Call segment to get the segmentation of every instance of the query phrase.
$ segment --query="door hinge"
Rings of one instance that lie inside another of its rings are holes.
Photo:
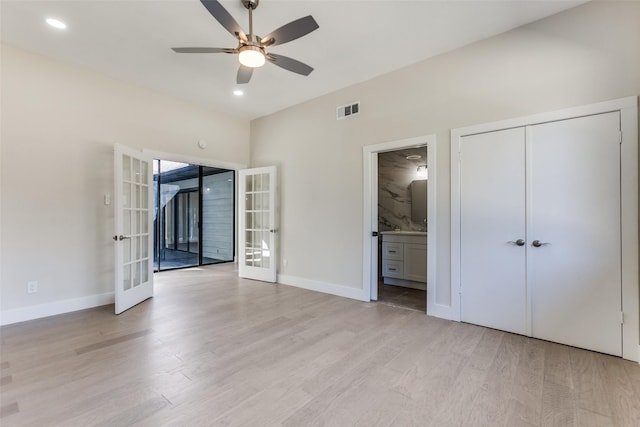
[[[623,139],[623,135],[621,130],[619,133],[619,143],[622,144]]]
[[[620,315],[620,320],[621,324],[624,324],[624,312],[621,312]]]

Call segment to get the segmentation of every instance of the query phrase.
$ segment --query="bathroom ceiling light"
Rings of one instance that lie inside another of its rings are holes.
[[[46,20],[47,24],[48,24],[53,27],[59,29],[66,29],[67,27],[67,25],[63,22],[57,19],[53,18],[47,18]]]
[[[421,158],[423,156],[419,155],[410,155],[405,157],[407,158],[405,159],[410,160],[417,160]]]
[[[233,93],[235,96],[239,96],[238,97],[243,95],[245,93],[241,90],[234,90]]]

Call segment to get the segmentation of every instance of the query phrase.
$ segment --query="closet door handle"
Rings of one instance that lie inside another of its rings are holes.
[[[552,243],[546,242],[540,242],[539,240],[535,240],[532,242],[532,246],[535,247],[540,247],[544,245],[549,245]]]
[[[515,241],[510,241],[506,243],[512,244],[518,246],[523,246],[525,245],[525,241],[523,239],[519,239]]]

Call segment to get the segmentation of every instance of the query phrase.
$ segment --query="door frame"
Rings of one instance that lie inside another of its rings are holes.
[[[436,276],[437,260],[436,249],[436,181],[437,177],[436,162],[436,138],[435,134],[428,135],[364,146],[363,151],[363,276],[363,285],[364,297],[366,301],[377,300],[378,272],[378,243],[374,244],[372,232],[378,232],[378,153],[401,150],[402,149],[427,146],[427,168],[429,175],[427,183],[427,283],[427,314],[437,316],[438,310],[436,302]]]
[[[620,111],[621,121],[621,236],[622,260],[622,293],[623,331],[622,335],[623,351],[622,358],[640,362],[640,292],[638,283],[640,279],[639,262],[638,189],[638,96],[633,96],[614,100],[489,123],[455,129],[451,131],[451,303],[448,318],[459,321],[461,316],[460,279],[460,221],[461,217],[460,206],[460,138],[466,136],[481,133],[526,126],[616,111]]]

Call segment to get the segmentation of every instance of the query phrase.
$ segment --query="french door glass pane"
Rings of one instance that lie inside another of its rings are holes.
[[[123,290],[127,290],[131,288],[131,268],[130,264],[125,264],[123,267]]]
[[[131,184],[128,182],[124,182],[123,185],[123,207],[126,208],[131,207]]]
[[[131,157],[124,155],[123,158],[122,168],[123,176],[123,181],[131,181]]]

